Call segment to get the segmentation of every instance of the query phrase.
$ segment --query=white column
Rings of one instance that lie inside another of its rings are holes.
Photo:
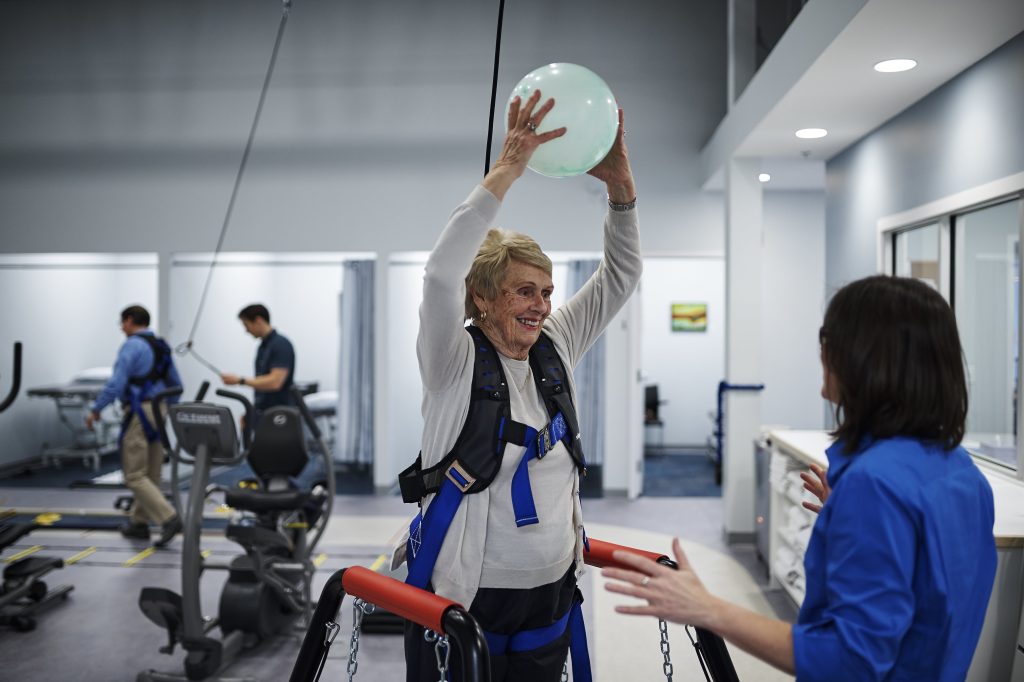
[[[761,161],[750,159],[731,159],[726,174],[726,358],[725,367],[726,381],[732,384],[761,384],[761,317],[762,189],[757,177]],[[753,451],[761,420],[760,393],[751,391],[727,392],[724,403],[723,504],[724,531],[729,540],[749,540],[754,530],[755,465]]]

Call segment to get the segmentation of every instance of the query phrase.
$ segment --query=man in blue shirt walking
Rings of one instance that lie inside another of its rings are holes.
[[[150,315],[144,307],[133,304],[121,312],[121,328],[127,338],[119,350],[111,377],[84,420],[91,430],[102,410],[115,400],[120,400],[125,413],[120,438],[124,481],[135,496],[128,522],[119,529],[128,538],[146,540],[150,539],[149,523],[160,524],[160,536],[154,544],[159,547],[167,544],[182,528],[181,519],[159,490],[164,453],[150,399],[167,388],[183,385],[174,364],[170,348],[149,329]]]

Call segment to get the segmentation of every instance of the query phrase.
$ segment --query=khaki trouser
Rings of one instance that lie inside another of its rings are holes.
[[[142,425],[137,415],[132,414],[121,443],[122,465],[125,483],[135,496],[130,517],[132,523],[150,523],[163,524],[175,516],[174,508],[167,502],[159,488],[164,451],[160,441],[148,442]],[[142,404],[142,409],[151,425],[156,426],[151,405],[148,401]]]

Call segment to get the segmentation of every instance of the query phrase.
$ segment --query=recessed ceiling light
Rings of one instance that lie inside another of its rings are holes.
[[[882,61],[874,65],[874,70],[884,73],[892,73],[906,71],[917,67],[917,61],[910,59],[891,59]]]
[[[760,173],[758,176],[758,180],[763,183],[768,183],[771,179],[771,178],[770,174],[766,173]]]
[[[812,139],[824,137],[827,135],[827,130],[820,128],[806,128],[795,131],[795,135],[799,138],[808,139]]]

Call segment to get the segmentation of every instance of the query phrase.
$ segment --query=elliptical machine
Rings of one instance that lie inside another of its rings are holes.
[[[66,598],[73,589],[72,585],[61,585],[52,589],[41,579],[46,575],[63,567],[64,563],[61,558],[42,556],[27,556],[11,561],[4,569],[2,582],[0,586],[0,625],[9,625],[21,632],[33,630],[36,626],[36,614]],[[0,551],[42,526],[33,522],[16,524],[0,523]],[[0,413],[11,406],[17,397],[21,382],[22,356],[22,344],[15,341],[12,385],[7,395],[0,403]]]
[[[311,585],[315,568],[310,557],[328,523],[334,499],[334,480],[331,455],[323,443],[321,434],[298,392],[292,391],[298,407],[274,407],[265,412],[253,435],[253,407],[245,397],[219,388],[217,395],[239,401],[245,407],[246,421],[240,450],[234,418],[227,406],[202,402],[209,384],[204,382],[195,401],[169,406],[169,416],[177,442],[172,456],[193,467],[182,549],[182,594],[151,586],[142,589],[138,604],[147,618],[168,631],[168,645],[159,650],[170,655],[179,643],[185,651],[184,674],[149,670],[138,673],[137,682],[162,682],[215,679],[244,649],[282,631],[300,617],[307,623],[312,611]],[[226,536],[243,547],[245,554],[236,556],[228,564],[209,562],[200,553],[200,537],[206,498],[217,491],[224,494],[225,504],[237,512],[226,529]],[[303,421],[313,435],[324,464],[324,481],[309,490],[299,489],[290,482],[308,463]],[[217,617],[203,617],[200,598],[200,579],[204,570],[227,570],[230,576],[222,589]],[[250,487],[229,488],[208,484],[213,465],[237,465],[246,459],[258,477]],[[182,391],[178,388],[162,392],[152,400],[160,430],[165,430],[161,403]],[[221,637],[209,635],[219,625]]]

